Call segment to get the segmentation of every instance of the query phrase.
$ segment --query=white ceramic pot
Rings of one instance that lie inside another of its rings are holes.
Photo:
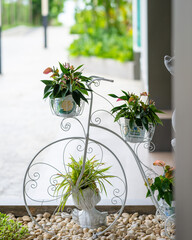
[[[95,209],[96,204],[101,200],[100,194],[99,193],[95,193],[92,189],[88,188],[82,190],[82,194],[81,192],[73,191],[72,197],[75,205],[79,210],[75,209],[73,212],[72,216],[74,221],[79,224],[82,228],[89,228],[94,229],[100,227],[98,226],[106,225],[106,216],[109,214],[106,212],[99,212],[99,211]]]
[[[50,99],[50,103],[51,109],[53,113],[54,114],[61,117],[71,117],[80,115],[82,113],[84,106],[84,101],[81,101],[80,103],[80,107],[76,104],[72,96],[73,95],[69,95],[63,98],[60,98]]]

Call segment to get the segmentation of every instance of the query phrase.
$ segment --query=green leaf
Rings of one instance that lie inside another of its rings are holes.
[[[116,95],[114,94],[107,94],[110,96],[114,98],[120,98]]]
[[[51,93],[52,92],[48,92],[45,94],[44,95],[43,99],[46,99]]]
[[[162,189],[164,192],[168,190],[170,187],[170,183],[168,179],[164,178],[164,180],[162,182]]]
[[[121,117],[125,117],[126,115],[126,113],[124,109],[121,109],[117,114],[114,121],[118,121]]]
[[[79,95],[81,99],[82,99],[87,102],[88,102],[88,101],[80,91],[76,90],[76,93],[77,91]]]
[[[65,74],[68,74],[70,72],[59,62],[60,67],[61,71]]]
[[[135,122],[138,127],[142,127],[142,123],[141,119],[137,118],[136,118]]]
[[[56,97],[57,97],[58,93],[60,92],[61,86],[58,84],[57,83],[54,87],[53,92],[53,96]]]
[[[84,64],[83,64],[79,66],[73,71],[76,71],[81,68]]]
[[[130,97],[128,93],[122,90],[121,90],[125,95],[127,99],[128,101]]]
[[[134,119],[132,119],[134,118],[130,119],[129,124],[129,126],[132,130],[134,126]]]
[[[41,80],[45,85],[49,85],[52,86],[54,82],[55,81],[47,80]]]
[[[148,131],[148,123],[149,125],[147,117],[142,117],[141,120],[146,130]]]
[[[83,93],[83,94],[88,95],[88,94],[87,90],[79,88],[78,90]]]
[[[152,196],[150,190],[148,189],[146,196],[146,198]]]
[[[156,177],[154,182],[157,187],[157,188],[161,188],[161,181],[159,177]]]
[[[91,80],[91,78],[90,77],[86,77],[82,75],[81,75],[80,79],[85,82],[87,82]]]
[[[80,97],[79,92],[75,91],[73,91],[72,94],[72,96],[77,105],[80,106]]]
[[[163,124],[159,117],[158,118],[158,114],[157,116],[154,112],[152,112],[152,116],[153,116],[156,122],[157,123],[161,124],[162,126]]]
[[[125,104],[115,107],[111,110],[113,114],[114,113],[117,111],[118,111],[127,106],[128,105]]]
[[[130,99],[126,97],[128,96],[120,96],[119,99],[124,100],[128,101],[126,100]]]
[[[67,95],[68,89],[63,89],[61,93],[61,94],[63,98]]]
[[[48,93],[46,92],[51,92],[52,90],[52,86],[48,85],[44,88],[44,94]]]
[[[172,198],[170,193],[169,192],[165,192],[164,197],[165,200],[169,206],[171,206],[171,202]]]

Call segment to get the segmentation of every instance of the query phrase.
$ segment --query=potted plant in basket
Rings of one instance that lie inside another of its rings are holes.
[[[77,210],[73,212],[73,218],[81,227],[94,228],[98,227],[102,225],[105,225],[107,213],[105,212],[102,213],[95,209],[96,204],[101,200],[99,192],[103,191],[107,194],[105,186],[105,182],[111,185],[110,181],[108,179],[115,176],[104,174],[111,168],[109,167],[102,168],[105,163],[102,163],[93,157],[85,162],[85,169],[82,177],[80,182],[78,186],[76,184],[81,172],[83,164],[83,156],[77,162],[71,155],[71,162],[67,164],[69,171],[65,174],[58,174],[58,178],[62,180],[56,187],[56,192],[58,196],[61,192],[62,197],[60,202],[59,211],[64,209],[67,199],[72,195],[73,200],[76,207],[82,210],[81,212]]]
[[[156,160],[153,164],[154,166],[158,166],[162,167],[164,171],[163,175],[157,176],[154,180],[150,179],[148,179],[150,184],[150,187],[153,193],[157,192],[157,200],[160,201],[160,206],[165,214],[165,215],[169,216],[173,214],[175,210],[174,205],[174,193],[173,195],[174,187],[174,168],[168,165],[167,166],[165,162],[160,160]],[[150,197],[151,195],[151,193],[149,189],[148,190],[146,196],[146,197]]]
[[[63,64],[59,63],[61,72],[55,67],[51,68],[49,67],[45,69],[43,73],[46,74],[53,74],[49,77],[53,80],[40,80],[45,84],[44,93],[44,98],[50,98],[51,107],[54,113],[58,116],[65,117],[69,117],[79,115],[83,107],[84,102],[88,102],[86,96],[91,89],[86,88],[85,84],[89,82],[91,78],[83,76],[80,70],[83,65],[81,65],[76,68],[68,63]]]
[[[153,136],[155,127],[157,124],[161,124],[162,126],[162,122],[158,116],[157,113],[163,113],[163,112],[157,109],[153,100],[149,99],[149,95],[145,92],[141,93],[140,96],[136,95],[136,94],[123,91],[122,90],[123,95],[119,97],[114,94],[110,94],[108,95],[114,98],[117,98],[117,101],[124,101],[123,105],[117,106],[115,107],[111,110],[112,114],[116,113],[115,121],[117,121],[123,117],[124,121],[121,125],[122,127],[122,131],[126,141],[137,143],[138,142],[142,142],[144,139],[146,131],[148,131],[148,135],[150,139],[151,140]]]

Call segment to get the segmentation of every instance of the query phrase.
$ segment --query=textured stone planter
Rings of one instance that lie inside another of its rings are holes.
[[[109,75],[114,77],[128,79],[126,80],[134,79],[134,62],[127,62],[123,63],[112,59],[104,59],[96,57],[74,57],[76,58],[71,57],[70,60],[70,61],[73,65],[77,65],[84,64],[85,67],[86,65],[85,71],[89,73],[94,75],[98,75],[102,76],[103,75]]]
[[[74,191],[72,195],[75,206],[82,211],[75,209],[73,212],[72,216],[74,221],[79,224],[82,228],[89,228],[94,229],[103,225],[106,225],[106,218],[108,214],[107,212],[100,212],[94,208],[99,201],[100,203],[101,198],[99,193],[95,193],[92,189],[88,188],[82,190],[82,194],[79,192]]]

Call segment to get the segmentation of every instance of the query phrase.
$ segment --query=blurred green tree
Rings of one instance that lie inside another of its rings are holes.
[[[49,0],[49,21],[50,23],[54,23],[57,22],[57,18],[60,13],[63,12],[64,6],[64,2],[67,0]],[[42,21],[41,20],[41,0],[31,0],[32,2],[32,20],[34,25],[40,25]]]
[[[32,25],[40,25],[42,24],[41,15],[41,0],[2,0],[2,21],[3,29],[16,26],[21,24]],[[49,2],[49,23],[52,24],[58,24],[57,18],[59,14],[63,12],[64,6],[64,2],[68,0],[48,0]]]

